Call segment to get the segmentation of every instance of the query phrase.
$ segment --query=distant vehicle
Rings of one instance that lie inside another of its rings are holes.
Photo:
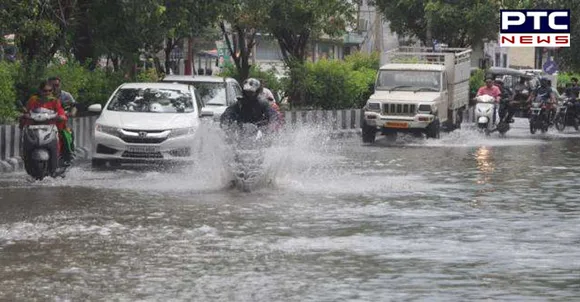
[[[126,83],[117,88],[103,108],[100,104],[93,104],[87,109],[92,112],[102,112],[97,120],[94,132],[94,141],[92,163],[92,167],[103,167],[108,163],[115,166],[125,163],[148,163],[174,161],[186,161],[191,160],[193,140],[200,123],[203,105],[193,86],[183,84],[163,83]]]
[[[433,52],[432,48],[423,48],[403,47],[386,52],[387,63],[379,68],[373,93],[370,97],[363,109],[364,117],[362,128],[362,138],[364,143],[374,143],[377,132],[394,137],[399,132],[405,132],[420,135],[424,134],[429,138],[439,138],[441,128],[445,127],[450,130],[460,127],[464,111],[467,107],[469,102],[469,81],[471,70],[471,56],[472,50],[468,48],[447,48],[443,47],[437,52]]]
[[[205,107],[204,113],[213,114],[216,119],[223,113],[228,106],[236,102],[238,97],[242,97],[242,90],[238,82],[234,78],[214,76],[195,76],[173,75],[168,75],[162,79],[161,82],[172,83],[177,83],[193,85],[198,93]]]

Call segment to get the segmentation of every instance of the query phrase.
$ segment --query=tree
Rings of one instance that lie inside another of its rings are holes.
[[[325,35],[331,38],[345,34],[347,25],[355,19],[355,5],[345,0],[275,0],[271,7],[266,24],[268,30],[278,41],[285,63],[290,69],[290,75],[289,98],[293,104],[297,104],[305,99],[305,92],[304,81],[307,72],[304,65],[307,47],[312,39],[319,38]]]
[[[453,47],[466,47],[480,43],[484,39],[496,40],[499,27],[499,12],[500,1],[476,0],[469,1],[451,0],[373,0],[375,4],[389,22],[391,30],[401,35],[415,36],[426,45],[430,45],[429,36]]]
[[[306,49],[309,42],[312,38],[318,38],[324,35],[335,37],[344,34],[347,26],[355,19],[355,5],[345,0],[276,0],[271,7],[267,24],[267,28],[277,40],[280,46],[284,60],[289,65],[295,63],[303,63],[306,57]]]
[[[265,28],[265,24],[269,11],[269,7],[273,5],[273,1],[263,0],[235,0],[222,8],[222,19],[219,25],[225,40],[231,56],[233,60],[241,80],[245,80],[249,76],[250,68],[250,63],[249,61],[251,53],[256,43],[256,36],[260,30]]]

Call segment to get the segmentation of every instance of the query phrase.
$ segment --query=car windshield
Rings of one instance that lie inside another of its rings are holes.
[[[192,95],[188,92],[178,90],[162,88],[120,88],[117,92],[106,109],[114,111],[137,112],[170,113],[189,113],[194,111]]]
[[[205,105],[223,106],[227,106],[226,92],[225,83],[200,82],[193,83],[194,86],[200,94],[202,101]]]
[[[390,70],[380,70],[375,87],[376,90],[387,90],[391,91],[395,90],[408,91],[441,91],[441,72],[439,71]]]

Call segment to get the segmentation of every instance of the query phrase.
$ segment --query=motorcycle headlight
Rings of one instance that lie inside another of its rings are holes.
[[[98,132],[100,132],[115,136],[119,136],[120,132],[120,129],[118,128],[96,124],[95,130]]]
[[[169,137],[176,137],[193,134],[195,133],[196,128],[190,127],[186,128],[182,128],[172,129],[170,134]]]

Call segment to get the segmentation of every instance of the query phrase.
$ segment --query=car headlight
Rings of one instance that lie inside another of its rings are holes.
[[[170,133],[169,137],[176,137],[193,134],[195,133],[196,128],[188,127],[190,128],[182,128],[172,129]]]
[[[98,132],[100,132],[115,136],[119,136],[120,134],[120,129],[115,127],[106,126],[98,124],[96,124],[95,129]]]
[[[372,102],[368,102],[366,106],[366,107],[368,111],[372,111],[379,112],[381,108],[380,103]]]

